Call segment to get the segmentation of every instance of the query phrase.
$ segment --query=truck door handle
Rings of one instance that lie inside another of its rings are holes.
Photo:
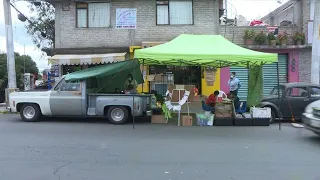
[[[304,101],[309,101],[309,99],[304,99]]]

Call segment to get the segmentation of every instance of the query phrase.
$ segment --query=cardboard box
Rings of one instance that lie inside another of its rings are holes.
[[[167,120],[166,120],[164,115],[152,115],[151,119],[151,123],[156,124],[166,124],[167,122]]]
[[[182,116],[182,126],[192,126],[193,124],[193,117],[191,116]]]

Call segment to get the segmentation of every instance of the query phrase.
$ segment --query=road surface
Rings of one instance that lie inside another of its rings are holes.
[[[31,123],[22,122],[17,115],[0,115],[0,179],[9,180],[85,180],[172,180],[262,180],[320,180],[319,170],[320,164],[320,138],[307,130],[291,128],[289,123],[280,132],[277,125],[266,127],[177,127],[173,125],[163,125],[137,124],[134,130],[131,125],[111,125],[98,120],[93,121],[75,120],[71,122],[67,120],[56,120],[52,119],[43,122]]]

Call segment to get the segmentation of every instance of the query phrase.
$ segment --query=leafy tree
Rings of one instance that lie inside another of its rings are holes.
[[[30,13],[34,15],[28,19],[26,27],[30,36],[31,36],[33,42],[41,51],[45,52],[49,55],[51,55],[51,49],[54,48],[55,36],[55,9],[53,5],[47,2],[41,1],[42,2],[30,3],[29,5]]]
[[[29,55],[22,55],[21,57],[19,53],[15,53],[15,64],[16,74],[17,86],[19,89],[23,89],[24,84],[23,83],[24,63],[24,59],[25,61],[25,72],[27,73],[36,74],[37,76],[38,72],[38,69],[36,64]],[[7,86],[8,81],[7,70],[7,57],[5,53],[0,53],[0,91],[3,91]]]

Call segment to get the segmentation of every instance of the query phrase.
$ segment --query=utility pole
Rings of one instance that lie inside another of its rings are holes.
[[[311,71],[311,82],[315,84],[319,84],[320,82],[320,0],[314,0],[315,2],[314,16],[313,27],[313,33],[312,48],[312,52]]]
[[[16,82],[16,76],[15,65],[13,39],[12,22],[11,13],[10,0],[3,0],[3,4],[5,21],[5,25],[6,41],[7,58],[7,62],[8,82],[8,87],[9,89],[13,89],[17,87]]]

